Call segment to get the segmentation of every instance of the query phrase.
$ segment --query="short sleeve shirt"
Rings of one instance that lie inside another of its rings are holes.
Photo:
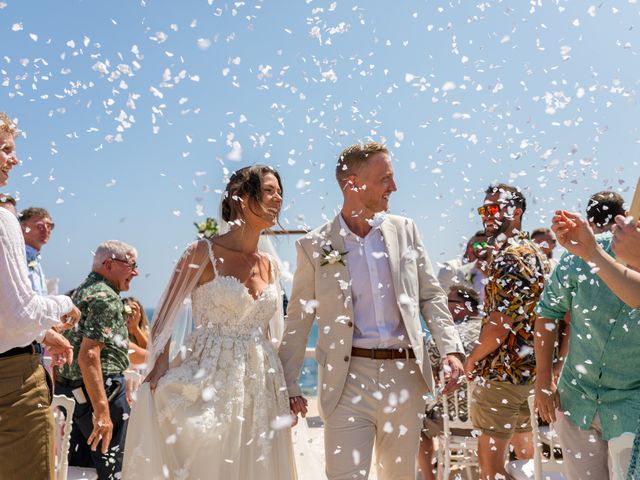
[[[81,312],[81,318],[76,328],[64,332],[64,336],[70,341],[74,350],[74,357],[72,365],[66,365],[59,369],[60,376],[70,380],[75,380],[83,378],[78,363],[78,355],[83,337],[88,338],[104,344],[100,358],[103,377],[120,374],[129,367],[128,350],[129,342],[123,303],[118,292],[102,276],[95,272],[91,272],[87,278],[74,292],[72,299]]]
[[[481,361],[478,366],[479,375],[485,379],[526,385],[535,381],[534,326],[536,317],[535,308],[544,287],[546,267],[544,256],[535,243],[530,240],[527,232],[522,232],[507,241],[501,248],[494,253],[487,276],[488,282],[485,289],[485,311],[487,316],[483,320],[483,328],[489,320],[491,312],[495,311],[512,319],[512,323],[506,338],[500,346]]]
[[[603,439],[608,440],[629,431],[634,432],[640,416],[640,371],[637,360],[640,356],[640,309],[630,307],[617,297],[591,267],[579,257],[565,253],[550,278],[537,308],[540,317],[561,322],[570,312],[570,346],[558,384],[561,405],[569,420],[582,429],[589,429],[597,412],[601,418]],[[609,255],[616,256],[612,250],[612,234],[606,233],[596,236],[597,242]]]

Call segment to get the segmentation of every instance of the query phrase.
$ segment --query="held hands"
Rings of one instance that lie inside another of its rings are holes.
[[[158,359],[153,369],[147,376],[144,381],[146,383],[148,382],[150,385],[150,390],[153,392],[156,388],[159,381],[166,373],[169,367],[167,358],[163,356]]]
[[[464,366],[456,354],[449,354],[443,359],[442,364],[444,372],[444,377],[446,384],[442,393],[446,395],[455,391],[460,385],[461,377],[464,377]]]
[[[589,261],[598,248],[594,234],[587,222],[581,218],[576,214],[561,210],[557,210],[552,220],[552,229],[556,235],[558,243],[571,253]]]
[[[308,403],[307,399],[303,396],[295,396],[289,398],[291,412],[295,417],[295,421],[294,425],[296,425],[298,420],[298,413],[304,418],[308,412]]]
[[[46,346],[52,357],[51,366],[60,366],[65,364],[65,363],[70,365],[73,361],[73,349],[68,340],[59,333],[52,329],[48,329],[42,343]]]
[[[96,451],[98,445],[102,442],[101,452],[103,455],[107,453],[111,440],[113,431],[113,425],[111,421],[108,409],[106,410],[108,411],[97,414],[96,413],[92,414],[93,425],[93,429],[86,443],[91,446],[90,447],[92,451]]]

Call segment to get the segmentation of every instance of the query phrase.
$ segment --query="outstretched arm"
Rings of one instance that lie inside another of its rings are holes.
[[[576,214],[565,211],[557,211],[552,222],[552,228],[555,233],[560,244],[570,252],[580,257],[597,269],[597,273],[607,285],[620,299],[633,308],[640,308],[640,273],[619,263],[598,244],[592,231],[585,220]],[[640,265],[640,230],[635,222],[627,222],[623,217],[617,216],[613,245],[614,251],[631,265]]]

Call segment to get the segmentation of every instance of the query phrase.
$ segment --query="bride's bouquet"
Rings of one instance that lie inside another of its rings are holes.
[[[205,238],[209,239],[219,234],[219,227],[217,221],[213,218],[207,217],[205,221],[200,223],[194,222],[194,224],[197,229],[197,237],[201,239],[201,238]]]

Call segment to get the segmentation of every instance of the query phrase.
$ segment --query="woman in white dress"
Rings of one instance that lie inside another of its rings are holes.
[[[279,173],[267,166],[244,167],[233,174],[227,186],[222,205],[222,218],[231,225],[230,231],[211,240],[203,239],[191,245],[181,258],[164,293],[153,321],[150,373],[138,393],[129,422],[122,479],[225,479],[286,480],[297,479],[290,430],[292,421],[283,373],[275,348],[273,326],[281,336],[282,302],[276,264],[265,254],[258,251],[258,241],[262,231],[275,225],[282,205],[282,188]],[[177,314],[188,295],[191,299],[196,329],[188,337],[178,356],[169,364],[170,339]]]

